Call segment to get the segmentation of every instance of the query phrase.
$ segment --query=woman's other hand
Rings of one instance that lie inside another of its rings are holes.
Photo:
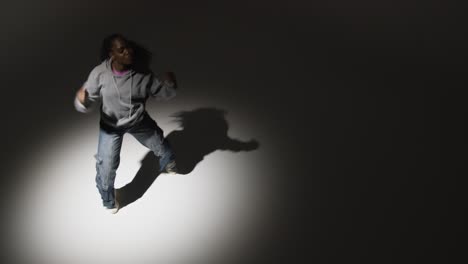
[[[163,82],[164,80],[174,84],[174,88],[178,87],[177,86],[176,78],[174,72],[166,72],[162,74]]]

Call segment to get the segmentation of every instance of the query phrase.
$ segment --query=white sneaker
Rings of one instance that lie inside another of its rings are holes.
[[[178,173],[177,166],[176,168],[176,163],[177,162],[174,161],[170,162],[170,163],[166,165],[165,171],[166,173],[174,175]]]
[[[120,209],[119,204],[117,200],[115,200],[115,204],[113,208],[106,208],[106,210],[112,214],[116,214],[119,210]]]

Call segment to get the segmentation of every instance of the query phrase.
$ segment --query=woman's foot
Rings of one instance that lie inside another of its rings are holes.
[[[174,175],[178,173],[176,163],[175,161],[172,161],[170,162],[166,165],[165,172],[169,174],[173,174]]]
[[[114,207],[110,208],[106,208],[106,210],[112,214],[116,214],[119,211],[120,207],[120,206],[117,200],[115,200],[115,202]]]

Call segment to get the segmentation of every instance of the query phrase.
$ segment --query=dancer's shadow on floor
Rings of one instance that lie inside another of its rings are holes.
[[[244,142],[234,139],[228,137],[227,132],[229,127],[225,117],[226,111],[213,108],[201,108],[191,111],[187,111],[179,112],[173,115],[182,129],[171,132],[166,138],[168,139],[176,156],[177,167],[179,174],[187,174],[193,171],[197,164],[207,155],[217,150],[226,150],[234,152],[255,150],[259,147],[259,143],[255,140]],[[117,197],[121,208],[141,198],[159,175],[159,162],[157,157],[150,150],[143,159],[141,167],[131,182],[117,190]]]

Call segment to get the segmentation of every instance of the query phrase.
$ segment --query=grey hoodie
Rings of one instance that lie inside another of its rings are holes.
[[[176,95],[174,83],[166,81],[163,82],[152,72],[145,74],[130,70],[121,76],[114,74],[111,67],[112,59],[107,59],[93,69],[90,73],[87,80],[83,85],[89,95],[83,105],[76,97],[74,104],[77,111],[85,113],[90,112],[97,103],[101,102],[101,121],[106,125],[116,128],[130,127],[142,120],[145,112],[145,104],[147,99],[151,96],[161,100],[168,100]]]

